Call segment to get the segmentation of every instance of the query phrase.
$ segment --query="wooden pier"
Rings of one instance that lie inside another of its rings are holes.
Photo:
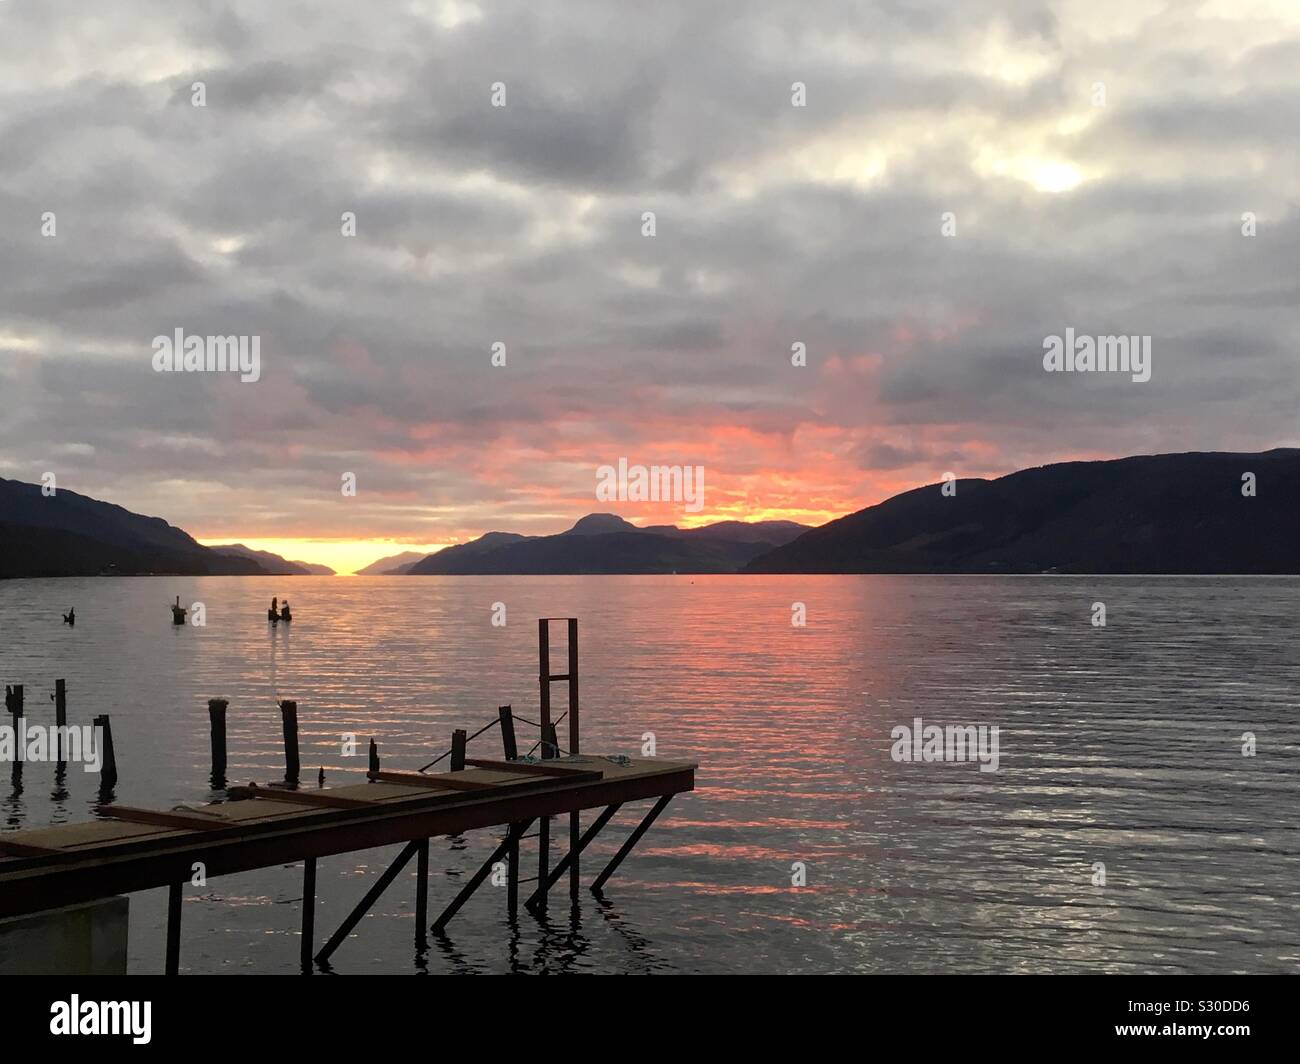
[[[560,678],[570,682],[570,743],[578,745],[576,621],[570,623],[569,672],[559,678],[548,673],[545,621],[541,622],[542,760],[517,753],[510,707],[498,711],[504,755],[501,759],[467,758],[464,731],[455,733],[449,772],[381,771],[373,748],[367,784],[303,790],[289,785],[232,787],[224,802],[159,810],[112,804],[101,807],[96,821],[0,833],[0,916],[28,914],[145,889],[169,887],[166,972],[174,975],[179,969],[182,891],[200,864],[206,878],[298,862],[303,862],[302,969],[312,969],[318,859],[402,842],[403,849],[331,937],[313,954],[316,962],[325,962],[414,856],[417,862],[415,942],[424,943],[427,929],[439,934],[500,863],[506,867],[506,911],[516,918],[520,882],[534,886],[524,905],[534,913],[544,910],[550,889],[568,872],[572,897],[577,898],[580,855],[626,804],[650,800],[654,802],[590,887],[597,894],[673,797],[694,788],[695,763],[558,753],[549,714],[549,683]],[[429,839],[493,827],[505,833],[495,850],[427,928]],[[549,866],[549,817],[570,815],[570,846],[558,864]],[[537,877],[520,878],[520,842],[529,836],[538,838]],[[583,832],[579,816],[587,810],[601,810]]]

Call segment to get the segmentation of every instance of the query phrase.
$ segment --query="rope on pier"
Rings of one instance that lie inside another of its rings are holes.
[[[500,725],[500,717],[491,720],[472,735],[467,737],[466,745],[493,727]],[[417,770],[422,773],[433,767],[451,755],[453,749],[449,748],[436,758]],[[540,723],[512,714],[512,719],[541,729]],[[543,741],[539,740],[522,760],[530,758],[533,752],[543,745]],[[550,748],[567,756],[568,752],[557,746],[546,744]],[[569,715],[567,711],[554,722],[552,726],[557,726]]]

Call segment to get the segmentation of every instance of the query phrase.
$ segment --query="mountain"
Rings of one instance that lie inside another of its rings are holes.
[[[357,571],[356,575],[404,575],[410,566],[426,557],[425,552],[408,551],[382,558]]]
[[[1051,570],[1067,573],[1178,573],[1193,574],[1300,573],[1300,449],[1277,449],[1259,454],[1194,453],[1141,456],[1105,461],[1062,463],[1028,469],[993,480],[957,480],[955,495],[944,497],[938,484],[915,489],[812,530],[750,562],[744,571],[756,573],[1036,573]],[[1257,495],[1243,496],[1243,474],[1254,473]]]
[[[410,575],[486,575],[700,573],[734,572],[755,557],[793,539],[807,528],[790,522],[724,522],[696,529],[679,529],[672,525],[642,529],[613,514],[593,514],[583,517],[569,529],[553,536],[526,536],[514,533],[490,532],[476,540],[436,552],[409,568]]]
[[[137,515],[123,508],[59,488],[53,496],[43,496],[41,486],[0,478],[0,578],[78,575],[96,575],[108,569],[125,576],[151,573],[173,575],[259,575],[264,570],[252,559],[224,555],[198,544],[191,536],[159,518]]]
[[[246,558],[256,561],[268,575],[336,575],[334,570],[324,565],[288,560],[271,552],[252,549],[241,544],[215,545],[209,548],[225,555]]]

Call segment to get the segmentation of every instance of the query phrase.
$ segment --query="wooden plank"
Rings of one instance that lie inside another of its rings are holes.
[[[7,841],[0,836],[0,855],[8,855],[20,857],[42,856],[67,852],[61,849]]]
[[[250,798],[292,804],[330,808],[353,808],[375,804],[367,799],[331,794],[329,790],[299,791],[253,785],[255,786],[233,789],[228,794],[232,799]]]
[[[576,782],[586,779],[596,780],[603,778],[603,772],[597,770],[548,764],[503,761],[487,759],[466,759],[466,766],[530,775],[569,778]]]
[[[204,831],[223,830],[231,826],[229,821],[218,817],[208,817],[176,811],[162,811],[115,805],[99,806],[97,812],[104,816],[129,822],[174,828]]]
[[[368,778],[382,782],[396,783],[433,789],[470,791],[494,788],[500,783],[464,779],[459,776],[448,773],[428,775],[416,773],[407,773],[382,771],[367,774]]]

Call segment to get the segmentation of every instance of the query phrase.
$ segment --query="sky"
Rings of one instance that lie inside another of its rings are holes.
[[[240,542],[349,571],[385,554],[458,542],[490,530],[555,533],[590,511],[615,511],[637,524],[780,518],[819,523],[944,476],[992,476],[1059,460],[1187,450],[1258,450],[1296,444],[1300,97],[1300,7],[1291,0],[1083,0],[799,2],[291,2],[0,0],[0,476],[57,485],[165,518],[206,542]],[[1152,378],[1044,371],[1044,338],[1065,332],[1152,337]],[[703,467],[705,505],[596,500],[597,469],[618,463]],[[185,334],[258,337],[261,375],[155,371],[153,339]]]

